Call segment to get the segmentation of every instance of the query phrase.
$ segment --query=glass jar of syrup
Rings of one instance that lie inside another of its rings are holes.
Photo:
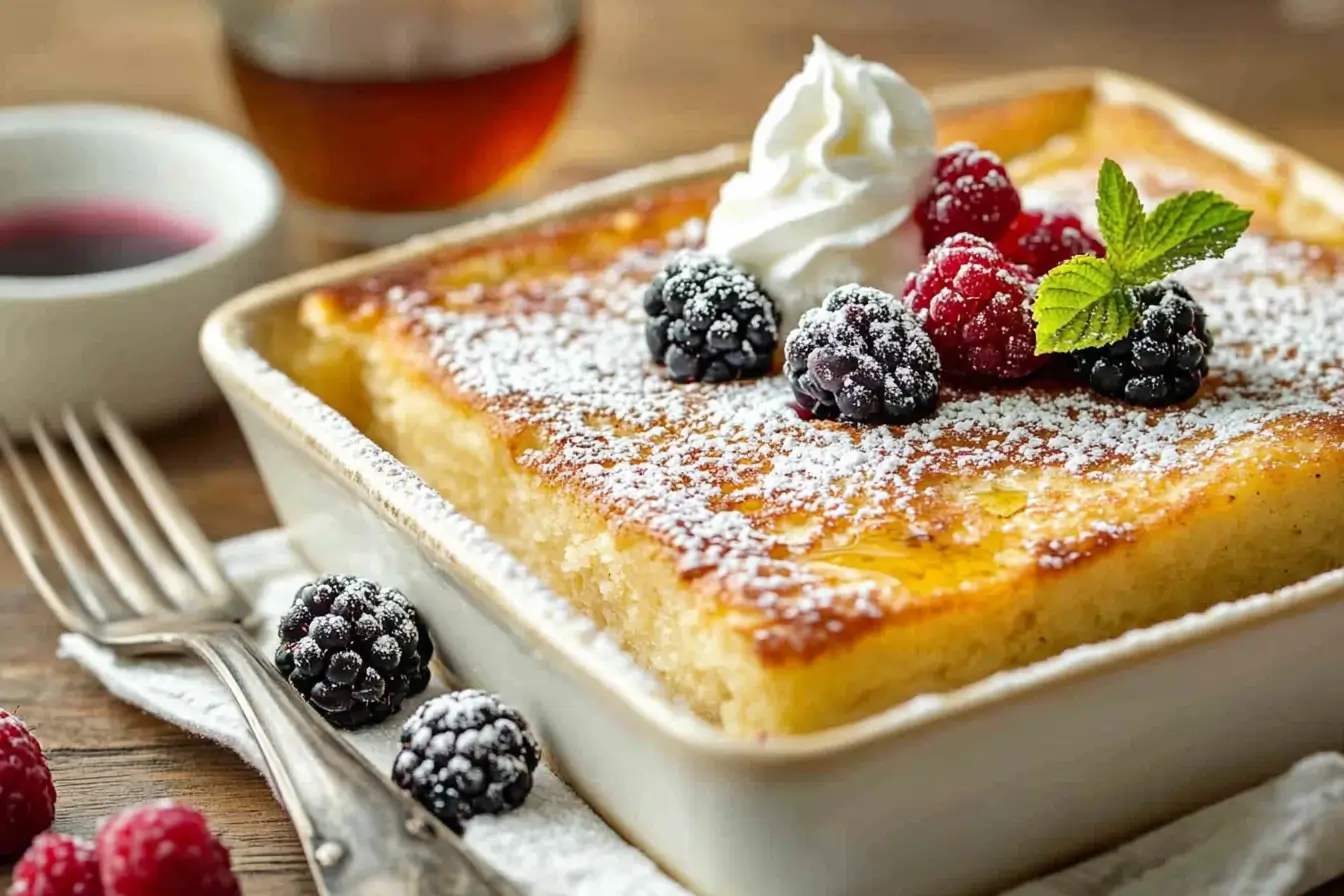
[[[299,204],[322,217],[329,235],[337,232],[355,248],[393,241],[504,204],[508,188],[538,156],[565,110],[576,76],[580,47],[580,0],[216,0],[222,13],[229,69],[255,140],[272,160]]]

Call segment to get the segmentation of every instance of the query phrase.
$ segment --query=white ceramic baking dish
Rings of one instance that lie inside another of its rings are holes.
[[[448,245],[464,244],[629,196],[651,186],[732,170],[742,151],[732,147],[645,168],[564,193],[525,209],[453,229],[383,252],[305,273],[248,293],[217,311],[202,332],[204,357],[235,411],[282,520],[316,569],[362,572],[407,589],[424,609],[447,662],[468,681],[500,691],[538,725],[556,767],[612,824],[692,888],[708,896],[786,896],[973,893],[1010,885],[1276,774],[1302,755],[1344,745],[1339,644],[1344,643],[1344,571],[1078,650],[941,696],[923,697],[839,730],[760,742],[731,738],[672,703],[617,650],[445,501],[326,406],[270,366],[259,347],[268,320],[291,313],[301,293]],[[1153,86],[1115,73],[1074,70],[993,82],[936,97],[944,124],[965,112],[1069,118],[1053,100],[1139,103],[1176,122],[1187,135],[1240,165],[1282,174],[1288,189],[1344,212],[1344,178]]]

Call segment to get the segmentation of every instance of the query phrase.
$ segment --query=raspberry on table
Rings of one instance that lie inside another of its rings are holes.
[[[231,869],[229,853],[210,830],[205,818],[195,809],[168,801],[157,801],[129,808],[106,820],[98,830],[95,849],[104,896],[240,896],[239,886]]]
[[[1087,232],[1080,218],[1073,213],[1042,210],[1023,210],[998,240],[998,248],[1009,261],[1024,266],[1037,278],[1044,277],[1052,268],[1077,255],[1089,255],[1105,257],[1105,246]]]
[[[799,408],[813,416],[865,423],[907,423],[929,414],[936,407],[940,382],[940,365],[937,351],[910,310],[889,293],[852,284],[832,291],[819,308],[808,309],[785,343],[785,370]]]
[[[430,681],[429,663],[434,649],[427,629],[415,608],[402,593],[353,576],[327,575],[302,587],[279,623],[280,644],[274,658],[278,670],[333,726],[355,728],[379,722],[399,711],[405,698],[422,692]]]
[[[478,690],[461,690],[436,697],[420,706],[404,726],[400,737],[401,749],[393,764],[392,779],[439,819],[460,834],[464,821],[478,815],[503,813],[520,807],[532,789],[534,772],[540,760],[540,746],[520,713],[502,703],[497,696]]]
[[[54,821],[56,794],[47,762],[38,741],[20,719],[0,708],[0,858],[20,856],[36,836],[48,830]]]
[[[1213,347],[1213,340],[1208,331],[1205,312],[1184,286],[1171,279],[1138,288],[1133,295],[1140,314],[1136,326],[1124,339],[1103,347],[1078,351],[1069,354],[1074,368],[1097,393],[1144,406],[1157,407],[1180,403],[1194,397],[1209,369],[1207,358]]]
[[[1010,380],[1026,377],[1044,365],[1049,358],[1035,354],[1035,326],[1031,311],[1035,283],[1017,266],[1004,257],[994,245],[977,236],[962,233],[947,240],[930,252],[923,268],[908,278],[904,295],[937,347],[944,370],[953,377]]]
[[[999,157],[968,142],[957,142],[946,147],[937,158],[930,194],[915,208],[915,219],[921,231],[926,252],[955,234],[970,233],[993,242],[1000,237],[1021,211],[1020,197]]]
[[[779,313],[773,301],[752,276],[723,259],[702,253],[686,251],[675,254],[646,289],[643,302],[648,317],[645,331],[646,341],[654,362],[667,367],[669,377],[676,382],[718,382],[762,376],[770,370],[779,337]]]
[[[44,833],[37,837],[14,868],[8,896],[102,896],[103,892],[93,845],[81,839],[60,834]]]

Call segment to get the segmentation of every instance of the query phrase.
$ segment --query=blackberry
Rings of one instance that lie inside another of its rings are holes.
[[[392,779],[444,823],[460,833],[461,823],[476,815],[504,813],[520,806],[531,791],[534,772],[541,758],[537,740],[519,713],[501,702],[497,696],[478,690],[460,690],[431,699],[419,707],[403,727],[400,738],[401,749],[393,764]]]
[[[1157,407],[1185,402],[1196,394],[1209,369],[1207,358],[1213,347],[1204,312],[1185,287],[1171,279],[1137,288],[1133,294],[1139,313],[1137,325],[1124,339],[1103,347],[1073,352],[1070,356],[1075,371],[1086,379],[1091,388],[1101,394],[1144,406]]]
[[[429,663],[434,650],[427,629],[413,605],[396,589],[384,589],[371,582],[353,576],[327,575],[300,588],[290,609],[282,617],[278,628],[281,642],[274,655],[277,668],[317,711],[338,728],[355,728],[381,721],[398,711],[406,697],[422,692],[430,681]]]
[[[867,423],[904,423],[929,414],[937,404],[941,369],[938,353],[915,314],[903,303],[881,290],[850,284],[830,293],[819,308],[808,309],[785,343],[785,370],[798,405],[813,416]]]
[[[682,252],[672,257],[647,288],[643,302],[647,317],[645,339],[655,363],[667,366],[669,377],[676,382],[717,382],[762,376],[770,369],[779,338],[779,315],[774,303],[752,276],[717,257],[697,252]]]

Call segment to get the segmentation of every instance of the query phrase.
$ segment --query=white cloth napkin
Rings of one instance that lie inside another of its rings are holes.
[[[1081,865],[1014,889],[1009,896],[1171,896],[1176,893],[1215,896],[1298,896],[1344,873],[1344,755],[1320,754],[1303,760],[1277,780],[1199,812]],[[543,766],[526,806],[508,816],[475,818],[467,827],[466,842],[488,861],[537,896],[687,896],[687,891],[660,871],[655,864],[611,830],[574,792]],[[60,654],[81,664],[118,697],[174,724],[227,746],[255,767],[262,767],[258,748],[226,690],[203,666],[190,659],[123,660],[81,636],[62,636]],[[256,602],[264,622],[257,639],[264,653],[274,650],[276,622],[299,586],[313,575],[291,550],[284,532],[268,531],[222,543],[218,553],[227,572],[241,590]],[[345,735],[379,769],[391,769],[400,724],[416,703],[445,690],[437,681],[426,694],[410,702],[402,716],[374,728]]]

